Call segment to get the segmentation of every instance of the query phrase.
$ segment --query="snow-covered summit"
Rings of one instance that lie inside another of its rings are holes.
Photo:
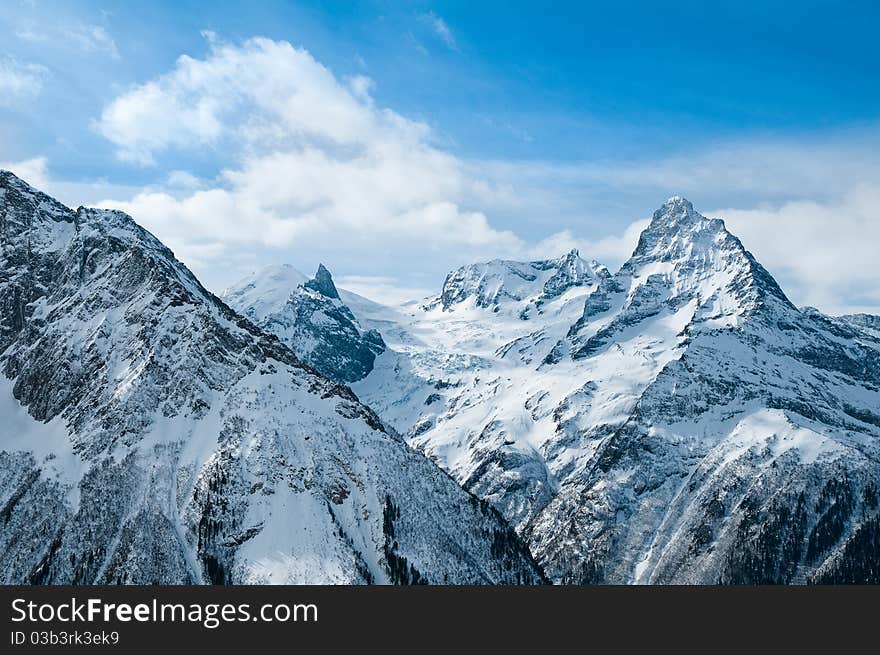
[[[251,274],[224,290],[221,296],[228,304],[258,323],[284,306],[293,290],[307,282],[309,278],[289,264],[267,266]]]
[[[603,280],[585,303],[582,317],[567,335],[575,356],[585,356],[618,333],[648,317],[672,316],[683,325],[693,321],[693,326],[715,327],[739,324],[749,316],[761,316],[771,321],[774,307],[789,311],[796,310],[774,279],[733,234],[728,231],[722,219],[705,217],[695,210],[690,202],[675,195],[655,212],[649,225],[641,234],[632,255],[616,274]],[[553,357],[568,349],[565,344],[560,344]],[[584,328],[591,324],[600,328],[593,331]]]

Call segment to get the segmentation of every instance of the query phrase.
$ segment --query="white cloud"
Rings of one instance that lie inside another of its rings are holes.
[[[581,256],[587,259],[594,259],[600,263],[605,264],[612,272],[630,257],[637,243],[639,236],[649,223],[649,219],[634,221],[620,234],[614,234],[594,239],[589,239],[576,235],[569,229],[555,233],[542,240],[528,251],[531,258],[536,259],[544,259],[556,257],[574,248],[578,249]]]
[[[452,31],[444,20],[433,12],[429,12],[420,15],[420,19],[430,27],[436,36],[444,42],[446,46],[453,50],[458,51],[458,44]]]
[[[44,81],[48,75],[48,69],[38,64],[20,62],[10,57],[0,58],[0,107],[4,106],[9,107],[17,105],[25,101],[34,99],[40,93]]]
[[[418,300],[426,298],[437,293],[438,289],[408,286],[402,284],[398,278],[386,276],[373,276],[345,275],[334,278],[336,285],[340,288],[357,294],[379,303],[392,306],[400,305],[412,300]]]
[[[797,200],[749,209],[721,209],[711,213],[724,218],[729,229],[740,237],[744,244],[768,270],[775,275],[791,298],[799,304],[815,306],[828,313],[846,313],[860,311],[880,313],[880,276],[877,265],[877,258],[880,251],[880,186],[862,184],[850,189],[839,199],[832,201]]]
[[[407,120],[392,111],[375,109],[369,96],[370,84],[363,76],[355,78],[346,86],[306,51],[286,43],[256,37],[238,46],[211,41],[209,56],[204,60],[182,55],[170,73],[131,89],[105,108],[96,126],[99,132],[119,147],[119,153],[124,159],[150,164],[155,156],[170,148],[204,147],[224,141],[262,150],[312,146],[341,149],[375,148],[390,140],[399,145],[423,143],[429,131],[426,125]]]
[[[237,244],[279,247],[334,242],[342,249],[386,248],[389,242],[415,244],[428,251],[456,249],[478,254],[522,250],[524,244],[514,233],[493,228],[483,213],[474,208],[474,199],[493,193],[483,181],[474,180],[459,160],[434,145],[430,127],[375,105],[371,94],[372,82],[361,75],[342,82],[304,50],[268,39],[251,39],[238,46],[220,43],[213,39],[206,59],[180,57],[171,72],[129,90],[106,106],[95,128],[117,146],[121,158],[148,166],[169,151],[216,147],[229,164],[212,187],[195,188],[190,194],[150,189],[126,201],[104,201],[129,212],[183,255],[210,245],[217,252]],[[168,181],[180,191],[182,176]]]
[[[177,189],[190,190],[201,188],[204,184],[198,177],[187,171],[181,170],[173,170],[166,176],[166,186]]]

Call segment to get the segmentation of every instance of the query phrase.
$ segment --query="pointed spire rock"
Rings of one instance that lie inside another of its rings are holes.
[[[305,283],[305,287],[313,290],[331,299],[339,299],[339,294],[334,284],[330,271],[320,263],[314,278]]]

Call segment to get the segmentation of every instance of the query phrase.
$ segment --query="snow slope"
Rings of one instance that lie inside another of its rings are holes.
[[[289,265],[272,265],[262,269],[241,280],[223,291],[221,297],[231,308],[247,308],[242,313],[255,323],[263,321],[270,315],[282,309],[293,291],[298,287],[308,281],[308,277]]]

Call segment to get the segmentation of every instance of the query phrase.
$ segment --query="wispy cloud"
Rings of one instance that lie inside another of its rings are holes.
[[[49,73],[48,69],[39,64],[20,62],[12,57],[0,58],[0,106],[13,107],[24,101],[31,100],[39,94],[42,88],[43,84]]]
[[[114,59],[120,59],[120,54],[114,39],[104,27],[97,25],[82,24],[76,26],[68,32],[70,38],[79,48],[85,52],[106,54]]]
[[[420,20],[429,26],[435,35],[449,48],[455,51],[459,51],[459,49],[455,36],[445,20],[433,12],[428,12],[420,15]]]
[[[411,31],[406,32],[406,41],[417,51],[424,56],[428,56],[430,55],[429,51],[425,47],[416,37]]]
[[[93,24],[79,23],[63,27],[44,25],[39,26],[33,25],[17,30],[14,34],[19,40],[34,44],[61,43],[67,43],[82,52],[103,54],[113,59],[120,59],[120,54],[115,40],[105,27]]]
[[[16,30],[15,35],[19,40],[31,43],[45,43],[50,41],[49,33],[37,31],[31,28]]]

